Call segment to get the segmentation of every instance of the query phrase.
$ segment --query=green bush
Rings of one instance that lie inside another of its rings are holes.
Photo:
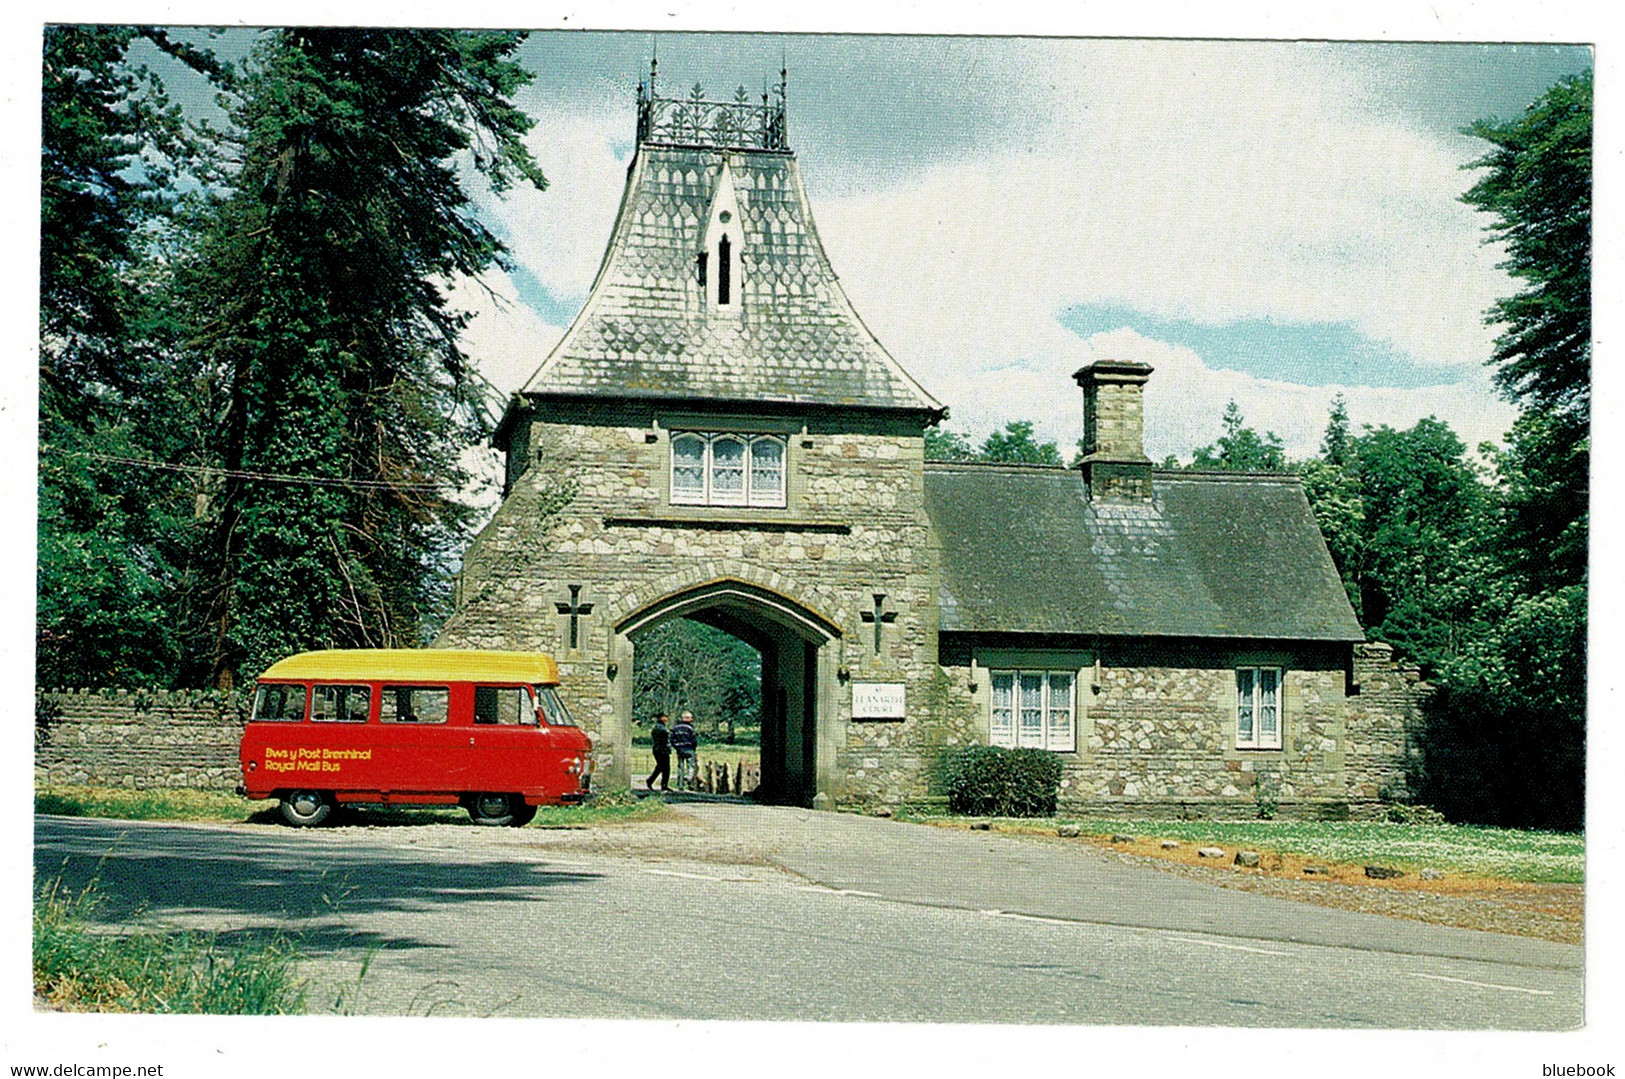
[[[1055,754],[1036,749],[1013,749],[990,746],[972,746],[946,753],[942,763],[942,780],[947,793],[950,813],[1006,817],[1050,816],[1055,813],[1061,770],[1060,760]]]

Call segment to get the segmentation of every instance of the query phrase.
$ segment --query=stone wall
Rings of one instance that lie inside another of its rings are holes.
[[[820,732],[820,775],[841,777],[820,787],[832,803],[879,800],[883,793],[922,790],[930,769],[922,763],[941,733],[921,718],[936,674],[937,562],[924,506],[923,442],[917,421],[882,417],[821,428],[818,417],[688,416],[625,404],[623,413],[556,411],[528,426],[529,466],[517,475],[500,510],[467,552],[456,610],[437,643],[442,646],[543,650],[558,656],[565,693],[594,741],[598,773],[626,782],[630,691],[617,684],[626,647],[616,628],[643,610],[722,578],[764,589],[835,627],[827,644],[813,641],[832,676],[817,691],[833,705]],[[670,433],[686,429],[777,433],[786,438],[787,505],[777,509],[674,505],[669,495]],[[910,718],[901,723],[850,723],[852,682],[904,683]],[[590,612],[576,615],[576,647],[570,645],[570,617],[558,612],[573,586]],[[876,594],[884,597],[880,648],[875,649],[874,607]]]
[[[1392,647],[1383,643],[1369,643],[1354,648],[1354,676],[1359,692],[1348,703],[1348,740],[1345,756],[1345,794],[1352,805],[1408,800],[1411,794],[1406,783],[1407,766],[1415,749],[1415,733],[1421,720],[1420,708],[1431,691],[1414,665],[1401,665],[1394,660]]]
[[[95,689],[36,692],[35,783],[140,788],[187,788],[233,790],[239,782],[238,746],[250,703],[249,698],[213,691],[163,691]]]
[[[1094,653],[1083,649],[967,649],[979,663],[945,668],[946,680],[962,709],[972,714],[973,741],[987,742],[989,717],[988,670],[1011,668],[1077,670],[1076,752],[1062,753],[1061,805],[1093,815],[1324,818],[1374,815],[1383,801],[1403,799],[1406,749],[1424,690],[1414,670],[1397,666],[1387,645],[1361,645],[1354,648],[1355,693],[1350,693],[1346,646],[1260,649],[1243,645],[1169,645],[1123,642],[1105,647],[1107,658],[1096,669]],[[1282,671],[1283,740],[1280,749],[1238,749],[1235,745],[1235,667],[1255,664],[1280,666]]]

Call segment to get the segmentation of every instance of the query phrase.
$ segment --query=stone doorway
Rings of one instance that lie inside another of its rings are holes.
[[[610,655],[618,673],[611,694],[613,712],[604,734],[624,751],[617,754],[621,783],[629,783],[638,766],[632,762],[633,690],[637,635],[672,619],[685,618],[717,628],[746,643],[761,655],[761,785],[756,796],[768,804],[807,806],[830,803],[837,797],[834,753],[839,745],[834,704],[840,632],[833,622],[778,593],[734,579],[706,583],[665,597],[624,618],[611,629]]]

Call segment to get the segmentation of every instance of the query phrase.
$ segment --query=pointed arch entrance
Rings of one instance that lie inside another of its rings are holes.
[[[837,624],[826,616],[774,590],[735,579],[721,579],[681,589],[649,603],[620,619],[610,629],[609,654],[616,670],[611,697],[613,714],[605,732],[618,747],[631,746],[635,634],[672,619],[686,618],[718,628],[744,641],[760,654],[762,665],[762,781],[758,797],[771,804],[810,806],[835,802],[839,795],[835,757],[839,744],[835,695],[841,633]],[[630,753],[616,753],[615,782],[625,785],[631,779]]]

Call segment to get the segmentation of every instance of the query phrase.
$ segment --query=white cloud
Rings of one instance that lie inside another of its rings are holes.
[[[546,101],[526,102],[527,111],[537,122],[525,141],[550,182],[546,192],[514,191],[492,209],[505,223],[506,238],[514,257],[557,299],[584,299],[604,253],[622,193],[629,150],[631,116],[625,100],[574,112],[552,107]]]
[[[1080,302],[1125,304],[1165,316],[1214,323],[1245,319],[1344,322],[1426,364],[1478,364],[1491,346],[1481,311],[1510,285],[1479,242],[1481,222],[1461,203],[1463,149],[1358,112],[1359,93],[1341,77],[1311,78],[1303,68],[1304,46],[1106,43],[1117,54],[1062,84],[1050,102],[1048,131],[1022,150],[941,166],[889,187],[820,203],[814,213],[853,302],[892,351],[973,426],[1048,414],[1068,375],[1096,350],[1054,320],[1060,310]],[[1167,429],[1170,448],[1182,453],[1212,436],[1223,401],[1234,395],[1262,426],[1278,414],[1284,438],[1310,397],[1319,423],[1331,391],[1209,370],[1195,358],[1155,378],[1154,401],[1197,399],[1204,408],[1171,428],[1153,411],[1147,422]],[[1371,405],[1371,422],[1399,423],[1434,410],[1459,430],[1498,438],[1510,411],[1487,400],[1487,381],[1443,391],[1346,390]],[[1070,445],[1076,423],[1048,429],[1045,434]]]
[[[1483,221],[1458,200],[1471,178],[1459,166],[1476,151],[1460,137],[1433,135],[1394,112],[1366,68],[1336,47],[1285,43],[1073,41],[990,49],[981,85],[1016,85],[1010,104],[1022,110],[997,148],[911,173],[886,172],[886,187],[853,183],[861,162],[821,162],[818,169],[844,196],[811,196],[824,242],[854,304],[885,345],[977,435],[1018,417],[1037,420],[1042,433],[1070,448],[1080,426],[1071,372],[1108,347],[1156,355],[1147,433],[1154,454],[1182,453],[1215,437],[1224,401],[1235,397],[1254,426],[1276,430],[1296,453],[1314,449],[1333,388],[1307,370],[1303,386],[1208,368],[1194,353],[1133,335],[1083,340],[1056,321],[1061,310],[1078,303],[1118,303],[1170,318],[1219,323],[1245,319],[1346,323],[1423,364],[1479,366],[1491,345],[1481,312],[1512,287],[1481,240]],[[624,93],[606,93],[576,109],[526,101],[538,122],[529,142],[552,182],[547,193],[516,192],[495,206],[516,259],[556,300],[578,307],[599,265],[624,183],[631,115]],[[1354,421],[1403,425],[1435,412],[1470,442],[1501,436],[1512,415],[1477,374],[1461,386],[1416,391],[1344,387]],[[560,329],[519,307],[506,316],[482,315],[471,338],[495,382],[507,389],[520,383],[556,340]]]
[[[498,396],[504,400],[523,385],[562,336],[563,327],[552,325],[519,300],[512,283],[505,274],[493,272],[484,277],[484,288],[472,282],[462,282],[451,294],[452,305],[475,316],[463,334],[462,341],[464,348]]]

